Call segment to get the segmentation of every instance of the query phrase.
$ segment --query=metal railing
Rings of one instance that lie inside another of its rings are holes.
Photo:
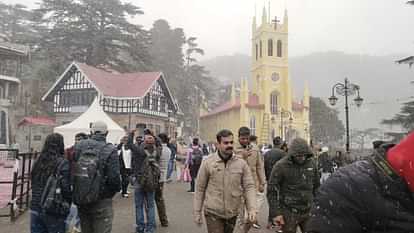
[[[15,163],[13,167],[14,168],[13,173],[12,180],[8,180],[0,181],[0,184],[11,184],[11,197],[8,206],[9,210],[7,214],[0,214],[0,217],[10,217],[10,221],[14,221],[22,214],[29,209],[30,197],[31,185],[31,181],[30,177],[32,165],[34,161],[38,156],[38,152],[22,153],[15,149],[0,149],[0,160],[5,160],[11,162],[14,160]]]

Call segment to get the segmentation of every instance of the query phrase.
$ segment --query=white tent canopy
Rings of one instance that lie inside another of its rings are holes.
[[[92,122],[98,121],[102,121],[107,124],[108,130],[107,142],[115,143],[119,143],[120,139],[125,135],[125,131],[105,113],[99,103],[97,97],[93,102],[86,112],[81,115],[70,123],[63,125],[54,128],[54,132],[62,134],[64,138],[65,147],[69,147],[74,144],[74,138],[76,134],[82,132],[88,134],[90,133],[90,126]]]

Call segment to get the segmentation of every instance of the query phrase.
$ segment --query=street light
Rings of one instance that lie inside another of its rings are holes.
[[[332,88],[332,95],[329,99],[329,101],[332,106],[336,105],[338,99],[335,95],[335,91],[337,94],[345,97],[345,103],[346,125],[346,152],[349,153],[350,151],[350,146],[349,125],[349,112],[348,97],[357,94],[357,96],[354,100],[355,103],[358,108],[362,105],[363,100],[364,99],[360,97],[360,88],[358,85],[350,83],[348,79],[349,78],[345,78],[345,82],[343,83],[339,83],[335,84]]]
[[[289,118],[289,123],[292,123],[293,119],[292,114],[290,111],[288,111],[281,109],[280,113],[281,127],[281,137],[283,140],[285,135],[284,134],[283,118],[283,114],[287,114]]]

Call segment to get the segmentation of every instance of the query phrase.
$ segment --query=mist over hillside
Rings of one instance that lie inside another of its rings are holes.
[[[402,103],[408,101],[413,95],[414,86],[409,83],[414,80],[414,69],[410,69],[407,65],[396,65],[395,61],[409,55],[400,54],[383,56],[348,54],[332,51],[334,52],[323,52],[310,54],[306,56],[296,57],[290,58],[290,76],[293,83],[296,98],[301,99],[305,81],[308,82],[312,97],[320,97],[326,100],[331,94],[332,87],[336,82],[343,81],[346,76],[350,81],[361,86],[361,97],[364,98],[364,105],[359,109],[355,106],[351,106],[350,110],[351,122],[351,128],[362,128],[377,127],[388,129],[378,123],[383,119],[391,117],[398,112]],[[211,72],[212,76],[217,77],[225,83],[238,82],[241,77],[250,77],[250,56],[242,54],[236,54],[229,56],[222,56],[203,61],[202,64]],[[340,111],[340,115],[343,120],[344,116],[344,98],[341,98],[336,107]]]

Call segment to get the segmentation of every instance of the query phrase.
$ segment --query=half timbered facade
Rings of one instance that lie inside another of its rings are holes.
[[[43,101],[53,102],[53,109],[56,116],[56,121],[58,125],[68,123],[76,119],[79,115],[87,110],[95,98],[99,99],[100,104],[105,112],[116,122],[125,129],[138,128],[151,128],[155,133],[166,132],[173,136],[176,131],[176,117],[179,112],[179,108],[167,85],[162,72],[150,72],[128,73],[121,74],[92,67],[82,63],[73,62],[43,97]]]

